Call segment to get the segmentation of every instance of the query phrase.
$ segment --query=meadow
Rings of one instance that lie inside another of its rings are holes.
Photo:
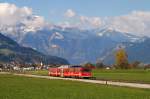
[[[28,74],[37,75],[47,76],[48,74],[48,70],[37,70],[33,71],[25,71],[24,73]]]
[[[112,70],[100,69],[97,69],[93,70],[93,76],[97,78],[98,79],[105,80],[120,81],[127,82],[131,82],[146,83],[150,83],[150,70],[137,69],[121,70]]]
[[[30,78],[18,76],[2,74],[0,74],[0,99],[150,99],[150,90],[146,89],[139,89],[133,88],[121,87],[105,85],[93,84],[80,82],[59,80],[52,80],[36,78]]]

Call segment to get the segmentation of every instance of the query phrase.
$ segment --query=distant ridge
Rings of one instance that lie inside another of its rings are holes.
[[[23,47],[21,46],[13,40],[5,36],[0,33],[0,62],[3,63],[8,63],[13,61],[21,63],[38,63],[42,62],[46,64],[69,64],[68,61],[62,58],[61,58],[54,56],[47,56],[37,51],[32,49],[32,48],[27,47]]]

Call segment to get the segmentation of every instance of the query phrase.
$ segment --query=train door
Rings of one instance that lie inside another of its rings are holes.
[[[62,67],[60,73],[61,73],[61,77],[64,77],[64,69]]]

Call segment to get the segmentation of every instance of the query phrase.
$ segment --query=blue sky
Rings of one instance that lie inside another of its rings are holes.
[[[0,2],[3,2],[12,3],[20,7],[26,6],[32,8],[34,13],[44,17],[47,21],[59,22],[59,21],[63,20],[63,16],[65,12],[67,9],[71,9],[73,10],[80,15],[89,16],[96,16],[100,17],[111,16],[116,16],[125,15],[133,11],[150,11],[150,0],[0,0]]]

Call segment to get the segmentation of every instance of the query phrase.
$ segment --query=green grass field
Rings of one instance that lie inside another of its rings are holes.
[[[146,83],[150,83],[150,71],[146,70],[139,69],[123,70],[109,70],[95,69],[97,70],[93,70],[93,76],[94,76],[98,79],[109,80],[118,81],[131,82]]]
[[[108,70],[100,69],[97,69],[93,70],[93,76],[97,78],[97,79],[104,80],[120,81],[127,82],[131,82],[146,83],[150,83],[150,70],[137,69],[125,70]],[[27,73],[37,75],[48,75],[48,71],[46,70],[41,70],[37,71],[30,71],[25,73]]]
[[[34,71],[26,71],[25,73],[29,74],[38,75],[47,76],[48,74],[48,70],[38,70]]]
[[[150,99],[150,90],[146,89],[125,88],[123,87],[109,86],[96,84],[92,84],[79,82],[68,81],[60,80],[52,80],[36,78],[30,78],[18,76],[8,75],[1,74],[0,77],[0,99]]]

